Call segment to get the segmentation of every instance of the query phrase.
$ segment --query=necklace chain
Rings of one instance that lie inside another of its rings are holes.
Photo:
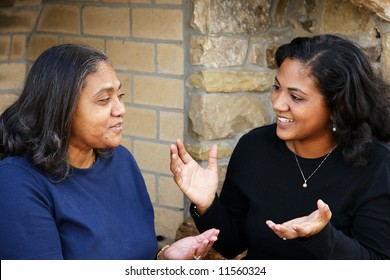
[[[317,171],[322,165],[332,152],[335,148],[335,147],[331,149],[331,150],[325,157],[317,167],[309,176],[310,177],[306,178],[305,177],[300,165],[296,154],[294,144],[293,146],[295,159],[301,174],[304,181],[303,186],[305,188],[307,188],[308,187],[307,182]]]

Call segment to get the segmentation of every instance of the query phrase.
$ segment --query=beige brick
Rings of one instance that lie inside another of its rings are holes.
[[[32,10],[16,10],[11,9],[7,10],[0,10],[0,33],[5,32],[30,32],[32,31],[38,16],[38,11]]]
[[[171,44],[159,44],[157,47],[158,59],[157,57],[158,63],[158,72],[163,73],[182,75],[184,70],[183,71],[184,59],[183,48],[181,45]]]
[[[105,51],[105,42],[103,39],[89,38],[82,37],[78,37],[66,36],[68,37],[63,37],[60,39],[61,43],[68,43],[85,45],[90,46],[94,48],[98,49],[102,51]]]
[[[156,4],[167,4],[180,5],[182,4],[182,0],[156,0],[156,2],[155,0]]]
[[[14,7],[21,7],[26,6],[24,7],[32,6],[36,6],[42,4],[42,0],[16,0],[14,5],[16,6]]]
[[[154,72],[154,45],[150,43],[129,42],[121,41],[113,41],[111,40],[107,42],[107,53],[114,65],[116,69],[132,71]]]
[[[116,36],[125,37],[130,36],[130,28],[128,23],[130,22],[129,13],[129,8],[125,7],[105,7],[87,6],[82,10],[83,33],[87,34],[105,36]]]
[[[13,61],[20,60],[25,58],[26,48],[26,44],[27,36],[25,35],[13,35],[12,39],[11,54],[11,60]]]
[[[25,63],[8,63],[6,64],[0,64],[0,90],[17,90],[21,89],[23,85],[23,81],[25,77],[25,73],[26,67]]]
[[[134,4],[132,3],[137,4],[147,4],[151,2],[151,0],[104,0],[101,2],[110,3],[123,3]]]
[[[100,0],[67,0],[67,2],[103,2]]]
[[[184,118],[183,113],[169,112],[167,112],[161,111],[159,121],[160,119],[159,130],[159,139],[168,141],[175,142],[177,138],[179,138],[183,139],[183,134]]]
[[[162,144],[153,142],[149,142],[138,140],[134,140],[134,156],[140,167],[144,171],[150,171],[162,173],[169,175],[171,173],[169,169],[169,163],[170,159],[169,150],[169,144]]]
[[[182,192],[176,184],[173,179],[172,176],[166,177],[168,176],[160,176],[159,182],[158,197],[160,206],[161,205],[179,208],[184,208],[184,197]]]
[[[142,108],[126,107],[126,115],[124,125],[124,133],[133,136],[145,137],[150,138],[157,138],[157,133],[156,129],[157,125],[157,118],[155,110],[144,109]]]
[[[38,24],[38,31],[42,31],[62,33],[80,34],[80,11],[78,6],[72,5],[44,5]]]
[[[131,75],[123,73],[117,73],[117,76],[120,81],[122,85],[121,90],[124,95],[122,100],[126,103],[130,103],[131,101]]]
[[[155,106],[159,106],[168,108],[172,108],[183,109],[184,89],[184,84],[182,80],[166,78],[143,76],[135,76],[133,81],[134,99],[134,103]]]
[[[0,61],[6,61],[9,59],[10,45],[11,41],[11,37],[7,35],[1,35],[0,38]]]
[[[66,1],[73,2],[103,2],[100,0],[68,0]],[[57,0],[53,0],[55,1]]]
[[[18,96],[14,94],[0,94],[0,114],[9,106],[16,100]],[[1,68],[1,64],[0,66]],[[0,78],[1,80],[1,76]]]
[[[183,211],[176,211],[174,210],[157,207],[155,207],[155,223],[156,233],[157,235],[161,235],[165,237],[170,239],[174,239],[176,235],[176,232],[179,226],[183,221]]]
[[[143,175],[147,189],[148,192],[152,203],[156,203],[156,176],[152,174],[147,174],[149,173],[144,172]]]
[[[37,57],[45,50],[59,43],[59,39],[57,36],[53,35],[32,35],[29,46],[28,53],[28,59],[32,60],[36,60]]]
[[[132,140],[131,138],[126,136],[127,135],[122,135],[121,144],[122,145],[127,148],[131,153],[132,151]]]
[[[133,9],[132,16],[132,24],[133,28],[132,33],[134,37],[143,38],[163,39],[168,40],[183,40],[183,14],[182,10],[154,9],[147,9],[139,8],[137,9]]]

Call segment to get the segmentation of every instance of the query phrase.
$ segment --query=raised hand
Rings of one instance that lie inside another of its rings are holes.
[[[270,220],[266,221],[266,223],[279,237],[285,239],[293,239],[299,237],[310,237],[316,234],[322,230],[329,222],[331,218],[332,214],[328,205],[321,200],[317,200],[317,209],[309,215],[293,219],[282,224],[276,224]]]
[[[207,168],[202,168],[187,152],[182,141],[178,139],[175,146],[173,143],[170,148],[171,158],[170,167],[174,180],[182,191],[197,207],[197,212],[201,214],[213,203],[218,186],[217,154],[217,146],[213,145],[210,149]]]
[[[163,253],[162,259],[169,260],[188,260],[193,259],[198,260],[205,256],[208,252],[214,243],[217,239],[220,230],[214,229],[209,229],[201,234],[194,236],[186,237],[179,240],[170,245]]]

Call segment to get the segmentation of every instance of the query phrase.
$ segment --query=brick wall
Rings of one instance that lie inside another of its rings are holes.
[[[125,100],[127,113],[125,122],[123,143],[134,155],[143,173],[154,207],[157,233],[173,239],[177,227],[183,220],[184,197],[174,183],[169,170],[169,145],[179,137],[183,137],[184,115],[184,92],[183,5],[182,0],[142,0],[66,1],[16,0],[12,7],[0,7],[0,112],[16,98],[22,85],[26,70],[43,50],[58,43],[78,43],[87,44],[105,51],[113,62],[126,94]]]

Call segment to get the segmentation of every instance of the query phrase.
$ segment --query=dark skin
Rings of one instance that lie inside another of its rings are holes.
[[[330,128],[330,114],[322,95],[316,87],[314,79],[310,73],[310,69],[299,61],[287,58],[282,64],[275,79],[274,89],[271,96],[272,105],[277,118],[277,136],[283,140],[291,151],[304,158],[317,158],[328,154],[335,146],[335,140]],[[174,180],[182,191],[196,206],[198,214],[204,214],[213,202],[218,186],[217,155],[217,145],[212,146],[209,153],[208,166],[204,168],[197,164],[187,152],[182,141],[178,139],[170,148],[171,158],[170,167]],[[271,220],[267,220],[266,224],[279,237],[285,239],[292,239],[300,237],[309,237],[317,234],[329,223],[332,214],[328,205],[320,199],[317,200],[317,208],[306,216],[298,217],[280,224],[276,224]]]
[[[121,90],[121,84],[116,75],[114,68],[109,64],[102,62],[98,66],[97,71],[92,73],[86,77],[85,85],[80,95],[75,113],[72,120],[72,125],[68,159],[68,163],[73,166],[79,168],[89,168],[95,163],[95,155],[93,150],[97,148],[114,148],[121,144],[124,116],[126,112],[124,104],[122,100],[123,94]],[[160,259],[197,259],[205,256],[217,239],[220,230],[211,229],[201,234],[193,237],[187,237],[177,241],[159,255]]]

